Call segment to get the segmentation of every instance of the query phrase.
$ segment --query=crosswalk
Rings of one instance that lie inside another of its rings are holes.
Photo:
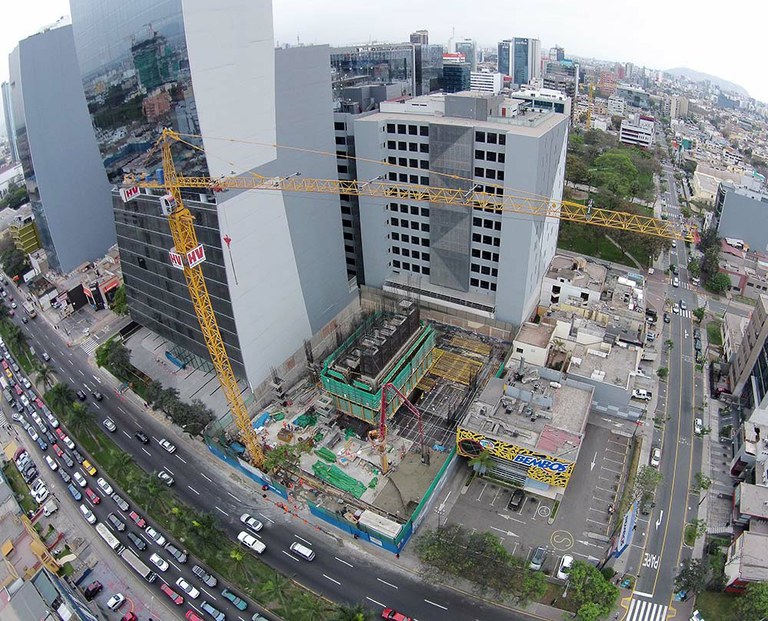
[[[90,337],[84,341],[81,345],[81,349],[89,356],[95,351],[99,344],[93,337]]]
[[[652,602],[633,598],[631,599],[627,614],[622,621],[666,621],[668,609],[667,605]]]

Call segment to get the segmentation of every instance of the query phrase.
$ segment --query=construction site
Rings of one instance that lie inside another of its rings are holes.
[[[416,302],[402,299],[393,310],[373,312],[322,363],[318,383],[308,377],[283,392],[253,419],[253,427],[267,454],[282,446],[293,445],[291,468],[279,469],[276,483],[285,487],[289,500],[307,503],[312,512],[346,530],[389,549],[399,550],[411,534],[414,517],[427,502],[455,449],[457,424],[476,394],[501,366],[509,344],[458,329],[422,320]],[[233,448],[241,453],[243,447],[234,442]]]

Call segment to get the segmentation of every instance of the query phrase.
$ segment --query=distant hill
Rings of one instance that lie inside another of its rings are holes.
[[[733,91],[744,96],[749,97],[749,93],[742,86],[712,75],[687,68],[681,67],[666,70],[665,72],[674,75],[683,77],[693,81],[700,81],[709,80],[712,84],[717,85],[721,90]]]

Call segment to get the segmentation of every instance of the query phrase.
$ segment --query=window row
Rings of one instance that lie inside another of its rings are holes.
[[[428,126],[422,125],[421,126],[400,124],[388,123],[386,127],[387,133],[404,135],[406,134],[411,135],[429,136],[429,130]]]
[[[496,179],[502,181],[504,180],[504,170],[497,170],[489,168],[485,169],[481,167],[475,167],[474,171],[475,177],[484,177],[488,179]]]
[[[388,172],[388,180],[397,182],[398,181],[402,183],[408,183],[418,185],[429,185],[429,176],[409,175],[405,173]]]
[[[472,257],[495,262],[499,262],[499,253],[492,253],[489,251],[481,250],[476,248],[472,248],[471,253]]]
[[[412,264],[408,262],[402,262],[398,260],[392,260],[392,267],[396,269],[402,269],[407,270],[416,273],[421,273],[425,275],[430,275],[430,268],[425,266],[423,267],[416,264]]]
[[[429,232],[429,223],[421,223],[398,218],[392,217],[389,223],[392,226],[399,226],[402,228],[409,228],[413,230],[420,230],[423,232]]]
[[[387,148],[393,150],[416,152],[425,153],[429,153],[429,144],[425,143],[418,143],[388,140],[387,143]]]
[[[501,231],[501,226],[502,224],[500,220],[495,220],[485,219],[478,217],[473,217],[473,226],[475,227],[488,229],[492,230]]]
[[[400,241],[404,243],[411,243],[415,245],[421,244],[421,246],[428,247],[430,246],[430,242],[429,238],[422,238],[418,236],[414,235],[403,234],[395,232],[391,232],[391,239],[394,241]]]
[[[399,210],[400,213],[409,213],[416,216],[420,215],[423,217],[429,217],[429,209],[425,207],[420,207],[412,205],[392,203],[387,205],[385,208],[393,212],[397,212]]]
[[[389,164],[396,165],[403,167],[420,168],[425,170],[429,170],[429,160],[421,160],[405,158],[401,157],[397,158],[393,156],[389,156],[387,160]]]
[[[497,287],[496,283],[486,281],[475,278],[470,278],[470,285],[476,287],[487,290],[496,291]]]
[[[498,268],[491,268],[487,266],[472,263],[471,266],[471,271],[474,273],[480,273],[485,275],[489,275],[493,277],[498,277]]]
[[[472,242],[479,243],[487,245],[492,245],[498,247],[500,246],[500,238],[487,235],[482,235],[478,233],[472,233]]]
[[[475,138],[476,142],[504,145],[506,144],[506,135],[480,131],[476,131]]]
[[[420,252],[416,250],[412,250],[407,248],[402,248],[398,246],[392,246],[392,252],[393,254],[411,258],[414,259],[421,259],[422,261],[429,262],[430,258],[430,254],[427,252]]]
[[[479,160],[483,160],[493,162],[505,163],[505,154],[492,151],[475,150],[475,159]]]

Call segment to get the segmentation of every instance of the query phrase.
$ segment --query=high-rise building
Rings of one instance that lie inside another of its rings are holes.
[[[379,83],[387,84],[396,83],[401,85],[401,95],[415,95],[421,86],[421,77],[416,74],[420,71],[422,44],[399,43],[395,44],[376,44],[340,47],[331,47],[330,58],[334,96],[338,96],[343,88],[362,84]],[[420,58],[417,64],[417,51]]]
[[[550,60],[553,60],[559,62],[565,60],[565,53],[564,48],[558,46],[554,46],[556,47],[550,48],[549,55]]]
[[[669,102],[670,106],[669,113],[671,119],[676,119],[686,117],[688,114],[688,101],[687,97],[675,95],[670,98]]]
[[[0,90],[2,94],[3,111],[7,138],[9,142],[10,154],[12,162],[19,162],[19,157],[17,143],[14,128],[15,124],[13,116],[13,108],[12,104],[10,83],[4,82],[0,86]]]
[[[498,72],[511,77],[513,85],[517,86],[528,84],[532,79],[541,77],[541,51],[540,40],[531,38],[515,37],[511,39],[506,39],[498,43]]]
[[[443,88],[446,93],[455,93],[470,90],[471,84],[471,68],[469,63],[446,63],[443,68]]]
[[[410,38],[410,43],[415,44],[419,44],[425,46],[429,45],[429,39],[428,30],[421,29],[411,33]]]
[[[67,273],[83,263],[102,257],[115,242],[115,228],[111,212],[110,189],[99,154],[83,92],[71,24],[59,24],[21,41],[9,56],[11,115],[14,133],[28,193],[43,247],[47,251],[50,268]]]
[[[446,309],[519,323],[528,318],[537,304],[542,277],[555,253],[559,223],[555,218],[525,217],[507,212],[398,199],[394,200],[360,197],[361,234],[367,285],[412,296]],[[502,97],[473,92],[450,95],[432,95],[406,100],[382,102],[378,113],[362,116],[354,120],[358,179],[372,179],[384,174],[389,181],[485,192],[497,195],[516,193],[559,200],[562,196],[569,119],[561,114],[540,112],[517,115],[522,104]]]
[[[471,68],[471,71],[477,71],[477,46],[476,41],[469,39],[466,39],[455,42],[455,52],[463,54],[466,62],[470,64]]]
[[[580,64],[568,59],[564,59],[559,61],[546,61],[542,75],[543,87],[561,91],[570,97],[574,105],[578,98],[578,90],[580,79]]]
[[[176,165],[186,174],[287,176],[296,172],[315,178],[336,178],[331,90],[328,78],[329,47],[313,46],[274,50],[271,0],[234,0],[212,12],[206,0],[135,0],[128,12],[119,0],[72,0],[71,7],[82,81],[110,179],[119,180],[124,171],[154,171],[158,162],[144,160],[162,126],[203,136],[185,138],[194,146],[175,150]],[[255,387],[270,376],[270,369],[284,361],[347,306],[351,296],[345,268],[338,198],[280,191],[184,191],[185,203],[196,219],[196,232],[206,254],[202,267],[218,324],[236,373]],[[112,203],[131,317],[174,343],[181,359],[188,354],[209,358],[182,272],[170,265],[171,236],[159,204],[159,192],[143,191],[138,198],[124,204],[115,192]],[[167,92],[169,106],[146,102]]]

